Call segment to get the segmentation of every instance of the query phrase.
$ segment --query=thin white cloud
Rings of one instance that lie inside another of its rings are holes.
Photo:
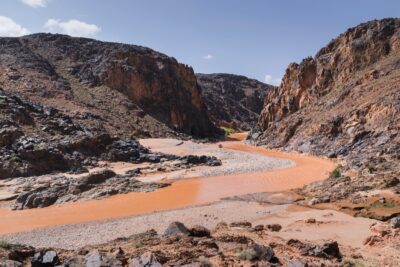
[[[214,56],[210,54],[206,54],[208,55],[203,56],[203,59],[210,60],[214,58]]]
[[[69,35],[77,37],[93,37],[102,30],[101,29],[100,27],[94,24],[90,24],[74,19],[72,19],[68,21],[62,21],[55,19],[50,19],[45,23],[44,28],[50,32],[55,33],[60,33]]]
[[[29,30],[16,23],[15,21],[8,17],[2,16],[0,16],[0,36],[5,37],[16,37],[29,34],[30,32]]]
[[[275,78],[271,75],[267,74],[268,75],[265,75],[264,81],[265,83],[278,86],[281,82],[282,79],[280,78]]]
[[[21,0],[22,2],[23,3],[31,7],[35,8],[42,7],[46,7],[46,6],[48,2],[48,0]]]

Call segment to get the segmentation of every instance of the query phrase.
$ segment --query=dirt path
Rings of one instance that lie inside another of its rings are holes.
[[[295,162],[295,166],[289,168],[250,173],[177,180],[169,187],[148,193],[133,193],[114,196],[106,199],[72,203],[44,208],[19,211],[12,211],[0,208],[0,234],[4,234],[28,231],[40,228],[68,224],[74,224],[120,217],[145,214],[158,211],[163,211],[210,203],[226,197],[251,193],[281,191],[300,187],[305,184],[324,179],[331,170],[335,167],[335,163],[329,160],[292,153],[282,153],[244,144],[240,141],[228,141],[223,143],[223,148],[228,149],[258,154],[262,156],[289,159]]]

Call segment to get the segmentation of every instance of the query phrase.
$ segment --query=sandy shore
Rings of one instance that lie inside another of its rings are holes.
[[[72,249],[81,247],[90,244],[100,244],[121,237],[125,237],[146,231],[152,228],[161,233],[165,230],[169,223],[178,220],[188,226],[203,225],[211,229],[220,221],[230,222],[246,220],[251,222],[255,225],[278,223],[282,225],[282,231],[271,234],[287,239],[292,238],[313,241],[327,239],[337,240],[342,245],[356,247],[361,247],[363,240],[371,234],[369,227],[374,221],[369,219],[357,218],[335,211],[300,208],[290,204],[282,205],[263,205],[253,202],[231,201],[221,201],[211,204],[164,212],[158,212],[139,216],[73,225],[66,225],[10,235],[2,236],[7,241],[27,244],[38,247],[52,247]],[[304,223],[308,218],[314,218],[319,222],[315,224]]]

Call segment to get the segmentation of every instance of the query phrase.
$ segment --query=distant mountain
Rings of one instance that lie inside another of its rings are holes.
[[[196,74],[198,82],[201,87],[204,100],[211,118],[217,125],[232,128],[239,130],[248,130],[254,126],[262,109],[266,92],[275,88],[275,87],[244,76],[217,73],[215,74]]]

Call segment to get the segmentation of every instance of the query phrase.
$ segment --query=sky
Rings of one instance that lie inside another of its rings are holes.
[[[314,0],[149,0],[0,0],[0,36],[19,36],[39,32],[53,32],[117,42],[146,46],[176,58],[180,62],[192,66],[195,72],[206,73],[230,73],[243,75],[273,84],[279,83],[289,63],[301,61],[305,57],[315,55],[317,51],[345,30],[358,24],[369,20],[390,17],[400,17],[400,0],[338,0],[332,1]]]

